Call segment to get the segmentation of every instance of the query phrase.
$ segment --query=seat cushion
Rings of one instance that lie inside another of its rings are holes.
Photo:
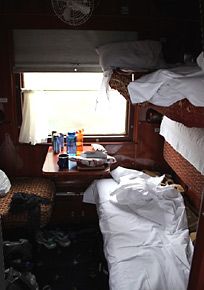
[[[48,179],[44,178],[17,178],[12,181],[10,190],[5,197],[0,198],[0,214],[2,217],[2,223],[3,227],[8,228],[27,226],[28,222],[28,210],[25,210],[19,213],[12,213],[9,211],[12,198],[14,194],[18,192],[33,195],[33,194],[39,197],[48,199],[50,201],[49,204],[40,204],[40,210],[41,214],[40,219],[40,225],[41,227],[47,224],[50,218],[52,210],[52,202],[54,197],[55,189],[54,183]]]

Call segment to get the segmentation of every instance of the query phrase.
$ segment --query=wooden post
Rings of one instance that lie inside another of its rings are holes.
[[[199,222],[198,224],[196,240],[195,244],[193,257],[188,287],[187,290],[199,290],[204,289],[204,234],[203,236],[204,230],[204,198],[202,195],[202,200],[200,208]],[[203,194],[204,196],[204,192],[203,190]]]
[[[2,230],[1,227],[1,217],[0,220],[0,288],[1,290],[5,290],[5,284],[4,269],[4,263],[3,248]]]

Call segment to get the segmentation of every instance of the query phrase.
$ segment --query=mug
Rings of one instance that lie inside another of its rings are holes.
[[[59,154],[58,158],[58,162],[57,163],[60,169],[68,169],[68,154],[64,153],[60,154]]]

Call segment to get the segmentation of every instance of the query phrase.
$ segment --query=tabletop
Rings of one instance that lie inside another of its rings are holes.
[[[66,147],[58,154],[54,154],[52,146],[49,146],[47,154],[42,169],[43,175],[53,177],[71,177],[71,176],[75,177],[82,176],[86,176],[99,177],[104,177],[109,175],[110,171],[110,166],[108,165],[103,169],[94,169],[88,168],[88,170],[78,170],[76,162],[70,161],[67,169],[59,169],[59,167],[57,163],[58,161],[58,155],[62,153],[66,153]],[[84,146],[84,151],[90,150],[91,146]]]

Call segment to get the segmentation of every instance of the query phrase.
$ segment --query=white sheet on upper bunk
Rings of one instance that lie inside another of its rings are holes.
[[[162,106],[169,106],[176,102],[185,98],[189,100],[189,102],[196,106],[204,107],[204,71],[197,66],[185,66],[169,69],[161,69],[154,72],[146,75],[134,81],[129,83],[128,90],[132,104],[142,103],[147,101],[155,105]]]
[[[196,127],[189,128],[178,122],[172,120],[164,116],[161,123],[160,130],[160,135],[162,135],[169,144],[187,160],[202,174],[204,174],[204,128],[194,128]]]
[[[158,205],[154,202],[147,202],[146,206],[138,207],[138,205],[144,197],[135,191],[135,203],[132,198],[130,204],[121,204],[117,201],[117,194],[121,193],[121,188],[128,203],[129,197],[128,193],[130,188],[127,180],[119,184],[111,178],[94,181],[84,193],[84,202],[90,202],[95,200],[99,217],[100,228],[104,239],[104,252],[108,262],[109,272],[109,280],[110,290],[183,290],[187,288],[191,257],[193,251],[188,232],[184,206],[182,197],[173,189],[174,193],[172,198],[168,197],[164,198],[165,194],[157,195],[154,200],[160,201],[161,205],[161,213],[158,209]],[[161,215],[166,217],[158,224],[158,217],[161,218]],[[127,182],[127,186],[125,190],[125,182]],[[168,222],[171,218],[172,224]],[[123,183],[123,188],[120,187]],[[139,178],[142,178],[140,174]]]

